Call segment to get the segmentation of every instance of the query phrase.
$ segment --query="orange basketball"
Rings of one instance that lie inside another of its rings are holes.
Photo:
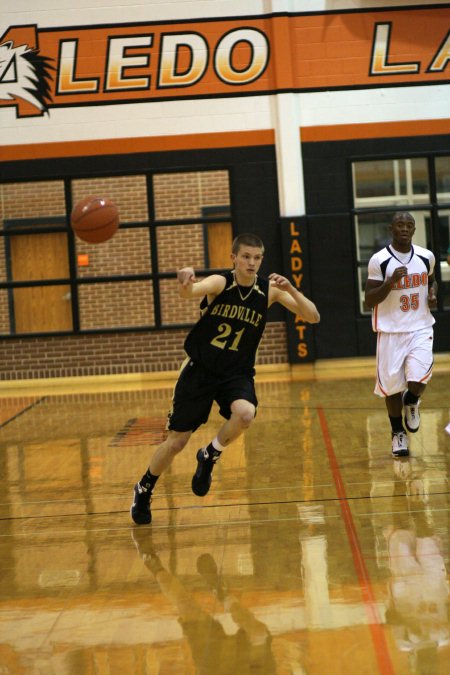
[[[98,196],[87,196],[76,204],[72,211],[70,220],[72,228],[77,236],[84,241],[91,243],[101,243],[110,239],[117,231],[119,224],[119,213],[115,204],[107,198]]]

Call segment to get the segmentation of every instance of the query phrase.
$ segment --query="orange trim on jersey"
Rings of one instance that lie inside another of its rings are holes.
[[[420,379],[419,382],[424,382],[429,380],[432,374],[433,363],[432,363],[429,369],[423,378]]]
[[[194,134],[148,137],[109,139],[44,143],[3,146],[2,151],[2,161],[9,161],[82,156],[128,154],[133,153],[190,150],[233,147],[245,147],[275,144],[275,135],[273,129],[223,133]]]
[[[374,306],[373,311],[373,328],[376,332],[378,329],[378,304]]]
[[[418,136],[427,135],[444,135],[450,133],[450,118],[448,119],[386,122],[333,125],[328,125],[305,127],[300,130],[301,138],[303,142],[337,141],[342,140],[354,140],[370,138],[384,138]]]
[[[380,381],[377,374],[378,385],[380,390],[383,395],[383,396],[388,397],[388,395],[386,391],[385,391],[381,385]]]
[[[379,375],[378,361],[379,353],[379,343],[381,338],[381,334],[379,331],[377,334],[377,342],[376,359],[377,381],[378,386],[383,396],[387,397],[388,395],[386,391],[382,387]]]

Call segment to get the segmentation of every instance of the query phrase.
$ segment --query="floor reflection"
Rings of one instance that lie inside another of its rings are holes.
[[[389,591],[386,612],[386,621],[391,627],[399,650],[408,653],[411,672],[439,673],[438,651],[450,644],[449,586],[444,556],[444,543],[436,531],[432,507],[426,481],[427,465],[422,459],[410,458],[394,461],[394,475],[400,479],[396,482],[396,492],[406,496],[407,508],[402,512],[394,512],[391,525],[384,529],[391,577],[388,586]]]
[[[271,647],[272,637],[266,625],[255,617],[249,609],[243,606],[230,587],[226,578],[220,574],[215,558],[209,553],[203,553],[198,556],[196,564],[198,574],[207,590],[213,594],[213,603],[214,613],[206,611],[197,601],[195,595],[179,578],[163,565],[154,546],[151,528],[133,527],[132,536],[138,552],[162,593],[176,609],[178,619],[191,652],[196,672],[200,675],[215,674],[263,672],[269,675],[277,671]],[[234,624],[235,632],[227,633],[224,627],[231,620]],[[223,612],[227,615],[220,621],[217,617],[217,612]]]
[[[143,466],[159,439],[171,397],[172,388],[0,399],[0,675],[135,675],[178,674],[357,675],[447,675],[450,661],[449,594],[448,580],[450,527],[448,409],[443,405],[448,387],[448,377],[433,377],[419,432],[411,439],[411,457],[392,460],[384,406],[373,400],[373,380],[318,382],[264,382],[259,388],[260,407],[254,425],[220,458],[210,493],[202,500],[189,491],[196,450],[217,427],[217,412],[161,480],[152,505],[154,520],[151,527],[134,527],[128,515],[137,468]]]

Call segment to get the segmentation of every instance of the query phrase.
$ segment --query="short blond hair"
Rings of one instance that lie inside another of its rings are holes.
[[[264,254],[264,245],[260,237],[251,233],[244,233],[235,237],[232,244],[232,253],[236,255],[238,252],[241,246],[248,246],[261,249]]]

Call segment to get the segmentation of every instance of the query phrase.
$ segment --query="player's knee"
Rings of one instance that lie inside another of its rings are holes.
[[[239,406],[235,412],[243,428],[248,428],[254,419],[256,413],[256,409],[253,405],[249,403],[248,405]]]
[[[252,410],[245,413],[242,418],[242,422],[245,428],[248,428],[253,421],[255,416],[255,412],[256,411]]]

